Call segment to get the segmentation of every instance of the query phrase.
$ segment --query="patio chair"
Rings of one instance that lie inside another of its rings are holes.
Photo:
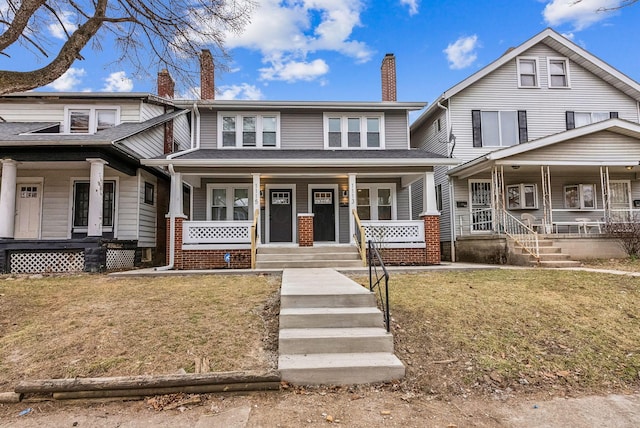
[[[575,218],[575,220],[578,224],[578,231],[583,230],[585,234],[590,233],[592,228],[596,228],[598,229],[598,233],[601,233],[600,223],[597,221],[593,221],[589,218],[583,217],[579,217],[581,218]]]
[[[540,231],[539,230],[542,226],[542,224],[537,222],[537,217],[531,214],[527,213],[522,213],[520,217],[521,217],[522,222],[528,227],[536,231]]]

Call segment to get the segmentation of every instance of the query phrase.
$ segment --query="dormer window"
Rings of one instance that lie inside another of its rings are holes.
[[[549,88],[570,88],[569,74],[569,70],[568,61],[566,58],[548,58]]]
[[[358,114],[324,113],[324,143],[325,149],[379,149],[384,148],[384,116],[381,114]]]
[[[538,59],[534,57],[521,57],[517,59],[518,87],[523,88],[538,88],[539,86]]]
[[[65,107],[65,122],[64,127],[65,133],[76,134],[92,134],[99,131],[113,127],[119,124],[119,120],[120,112],[118,107],[103,107],[81,106],[75,107]]]
[[[279,135],[279,126],[280,118],[279,113],[263,113],[265,114],[251,113],[221,112],[218,115],[218,148],[272,148],[279,147],[280,140]]]

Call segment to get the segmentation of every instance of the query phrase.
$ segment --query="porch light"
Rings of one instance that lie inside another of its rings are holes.
[[[520,165],[512,165],[511,168],[515,170],[519,169],[520,167]]]
[[[633,168],[633,166],[626,166],[625,168],[628,170],[632,170]]]

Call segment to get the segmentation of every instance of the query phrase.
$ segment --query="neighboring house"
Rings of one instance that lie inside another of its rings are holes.
[[[168,168],[173,178],[169,227],[172,231],[168,254],[169,266],[177,269],[248,268],[254,265],[256,246],[259,257],[263,248],[279,246],[341,245],[355,249],[356,243],[370,238],[383,243],[386,262],[398,264],[439,264],[438,214],[435,210],[435,196],[431,188],[423,198],[428,202],[421,212],[412,213],[410,205],[410,184],[419,179],[433,180],[433,165],[454,165],[451,159],[422,150],[410,150],[408,112],[423,108],[425,104],[416,102],[396,102],[395,97],[395,57],[387,55],[382,65],[383,102],[228,101],[214,100],[213,65],[210,56],[202,56],[202,99],[197,101],[175,101],[176,105],[193,108],[196,139],[192,148],[183,152],[144,160],[143,165]],[[183,204],[183,184],[190,188],[190,201]]]
[[[551,239],[573,258],[623,256],[618,245],[604,233],[606,223],[630,220],[640,208],[640,186],[637,181],[640,156],[640,85],[636,82],[551,29],[546,29],[521,45],[504,53],[500,58],[443,93],[411,126],[411,146],[459,159],[463,163],[455,167],[435,167],[435,180],[441,217],[441,236],[443,253],[448,260],[523,263],[516,253],[524,246],[539,261],[542,250],[539,234]],[[414,212],[420,209],[421,182],[415,184],[413,193]]]
[[[190,147],[190,135],[187,111],[176,107],[171,100],[146,93],[53,93],[29,92],[0,96],[0,153],[1,165],[0,198],[0,271],[15,273],[38,272],[98,271],[130,267],[144,262],[160,264],[164,262],[165,242],[165,216],[168,205],[168,174],[160,169],[140,166],[140,159]],[[172,90],[173,82],[164,70],[159,76]]]

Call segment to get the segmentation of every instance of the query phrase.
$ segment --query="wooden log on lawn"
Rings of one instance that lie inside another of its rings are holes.
[[[206,385],[165,387],[130,389],[123,389],[63,392],[57,392],[53,393],[53,398],[57,400],[72,399],[88,399],[103,398],[148,396],[179,393],[189,393],[194,394],[209,393],[232,392],[266,391],[271,390],[278,390],[280,386],[280,382],[272,382],[238,383],[228,384]]]
[[[214,372],[198,374],[180,374],[155,376],[147,375],[143,376],[121,377],[89,378],[52,379],[44,380],[27,380],[19,382],[15,389],[16,393],[47,393],[81,391],[119,390],[132,389],[179,387],[205,385],[223,385],[241,383],[280,382],[280,374],[276,372]]]
[[[14,392],[0,392],[0,403],[16,403],[20,402],[22,398],[22,394]]]

